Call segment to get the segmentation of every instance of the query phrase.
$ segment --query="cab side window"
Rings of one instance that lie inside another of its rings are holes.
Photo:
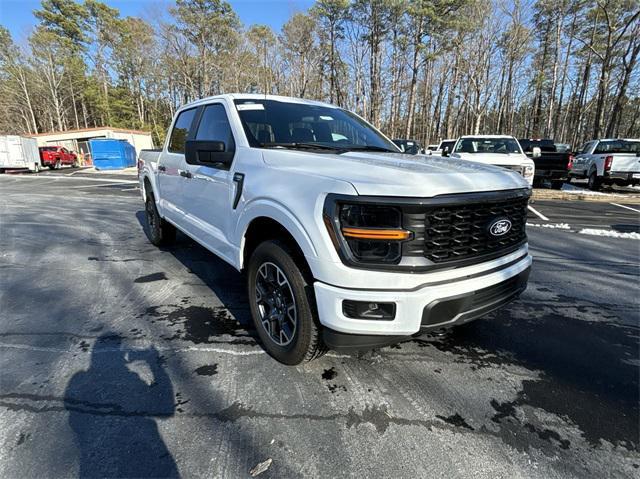
[[[593,146],[593,142],[588,142],[584,144],[579,154],[586,155],[584,154],[588,154],[592,146]]]
[[[230,153],[235,151],[235,143],[231,129],[223,104],[212,104],[205,107],[201,117],[195,139],[198,141],[213,141],[222,142],[226,145],[224,151]]]
[[[187,110],[180,113],[175,122],[170,138],[168,148],[169,152],[184,154],[186,141],[188,136],[191,125],[195,116],[196,110],[195,108]]]

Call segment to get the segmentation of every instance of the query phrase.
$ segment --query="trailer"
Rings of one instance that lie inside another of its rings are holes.
[[[30,138],[13,135],[0,136],[0,173],[4,173],[7,170],[22,170],[26,169],[35,172],[39,172],[41,168],[41,164],[37,142],[34,138]]]

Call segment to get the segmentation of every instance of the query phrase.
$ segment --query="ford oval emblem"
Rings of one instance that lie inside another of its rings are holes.
[[[512,229],[512,224],[510,220],[502,218],[504,219],[498,219],[492,222],[489,227],[489,231],[492,236],[502,236],[508,233]]]

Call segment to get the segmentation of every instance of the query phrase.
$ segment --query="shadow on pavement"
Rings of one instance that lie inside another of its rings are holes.
[[[79,477],[179,477],[176,464],[159,433],[155,418],[166,418],[174,415],[174,401],[173,386],[164,368],[158,352],[153,346],[147,349],[134,351],[123,349],[121,336],[105,333],[96,342],[92,351],[90,368],[74,375],[68,383],[64,399],[65,408],[69,411],[69,424],[74,433],[80,453]],[[145,382],[140,375],[130,369],[133,365],[150,372],[149,383]]]

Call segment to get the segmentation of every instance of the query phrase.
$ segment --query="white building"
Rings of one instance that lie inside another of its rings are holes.
[[[88,141],[95,138],[102,138],[123,139],[128,141],[136,150],[136,155],[138,155],[141,149],[154,149],[153,140],[150,132],[109,127],[92,128],[71,130],[60,132],[43,133],[30,136],[36,139],[39,146],[63,146],[72,151],[83,154],[85,156],[90,153]]]

